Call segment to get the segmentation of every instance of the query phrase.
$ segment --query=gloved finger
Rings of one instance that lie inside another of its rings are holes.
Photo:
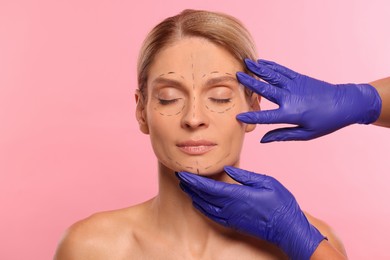
[[[195,197],[199,197],[199,195],[187,186],[182,182],[180,182],[179,185],[182,190],[186,193],[188,194],[192,201],[194,198]]]
[[[259,174],[245,170],[231,166],[225,166],[224,169],[227,174],[233,179],[238,182],[244,185],[257,188],[268,187],[268,183],[270,177],[262,174]]]
[[[212,198],[225,198],[231,196],[234,190],[234,186],[237,184],[230,184],[218,181],[201,176],[192,173],[184,172],[178,172],[177,174],[181,181],[185,183],[189,187],[198,194],[200,193],[198,191],[202,192],[203,196],[208,195]]]
[[[180,183],[180,185],[181,189],[185,192],[191,197],[192,201],[198,205],[199,205],[206,211],[213,216],[219,216],[219,215],[221,211],[221,206],[215,205],[214,205],[212,201],[207,201],[205,200],[195,192],[190,189],[192,188],[190,188],[183,183]]]
[[[193,205],[197,210],[198,210],[204,215],[210,219],[222,225],[226,226],[227,224],[227,220],[217,215],[215,215],[211,213],[202,206],[194,202]]]
[[[267,143],[277,141],[304,141],[313,139],[319,136],[320,135],[316,136],[316,134],[312,131],[296,126],[298,127],[293,127],[281,128],[270,131],[266,133],[263,137],[260,142],[263,143]]]
[[[223,225],[228,225],[228,220],[229,219],[224,216],[224,211],[223,207],[225,206],[226,202],[222,203],[221,206],[217,206],[213,204],[213,201],[208,201],[204,200],[201,196],[199,196],[191,191],[189,191],[193,193],[193,196],[191,196],[192,202],[193,200],[193,206],[196,208],[203,214],[214,221]],[[188,190],[192,190],[185,185],[185,184],[181,183],[180,185],[184,191],[188,193]]]
[[[236,76],[239,82],[253,91],[258,94],[271,101],[272,102],[279,104],[279,103],[283,97],[287,94],[285,90],[276,87],[266,83],[257,80],[243,72],[238,72],[237,71]]]
[[[245,62],[248,69],[255,74],[264,80],[273,85],[278,87],[283,88],[287,86],[290,80],[290,79],[286,77],[282,74],[273,70],[272,69],[265,65],[259,64],[249,59],[245,59]]]
[[[199,204],[206,203],[211,205],[214,207],[216,212],[222,207],[224,206],[226,199],[227,198],[222,198],[218,196],[210,196],[210,194],[205,193],[195,188],[190,186],[183,182],[180,182],[179,186],[180,184],[181,189],[189,195],[193,201],[195,201]]]
[[[292,79],[296,78],[300,74],[290,69],[275,62],[262,59],[259,59],[258,62],[259,64],[263,64],[267,66],[273,70],[281,74],[290,79]]]
[[[257,111],[253,111],[237,114],[236,118],[241,121],[248,124],[268,124],[287,123],[292,123],[291,120],[291,116],[288,115],[281,110],[279,109],[274,109],[272,110]]]

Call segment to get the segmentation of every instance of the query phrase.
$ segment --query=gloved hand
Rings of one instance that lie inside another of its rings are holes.
[[[272,110],[247,112],[237,115],[237,119],[245,123],[254,124],[262,124],[285,123],[297,125],[296,127],[281,128],[273,130],[265,134],[260,142],[265,143],[275,141],[298,140],[310,140],[328,134],[348,125],[356,123],[363,124],[369,124],[375,122],[380,115],[382,102],[377,90],[369,84],[345,84],[333,85],[298,73],[271,61],[260,60],[256,63],[246,58],[245,62],[249,70],[268,83],[257,80],[242,72],[237,73],[238,80],[244,85],[272,102],[277,103],[280,108]]]
[[[280,183],[274,178],[264,175],[258,174],[243,170],[234,167],[226,166],[225,171],[231,178],[244,185],[236,184],[228,184],[190,173],[182,172],[176,174],[180,180],[180,186],[192,198],[194,206],[205,215],[211,219],[223,225],[254,236],[272,243],[280,247],[291,259],[298,260],[302,260],[309,259],[321,241],[325,238],[314,226],[310,224],[291,193]]]

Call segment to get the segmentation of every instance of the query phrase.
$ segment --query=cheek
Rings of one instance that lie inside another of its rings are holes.
[[[165,163],[169,162],[169,158],[172,157],[171,152],[172,143],[175,139],[175,131],[172,127],[173,124],[172,119],[168,119],[160,115],[152,115],[148,118],[149,128],[149,135],[153,151],[157,159],[161,162]]]
[[[227,113],[223,114],[216,114],[214,117],[215,125],[218,129],[218,131],[224,139],[223,142],[234,150],[241,147],[243,142],[244,137],[246,132],[246,125],[236,119],[237,114],[248,111],[250,106],[245,102],[240,103],[236,103],[236,107]]]
[[[170,135],[172,134],[173,130],[172,126],[176,124],[177,124],[177,119],[174,118],[176,117],[171,117],[163,116],[158,113],[155,112],[149,113],[148,122],[150,134],[151,138],[157,138],[159,142],[163,142],[165,139],[169,139]]]
[[[246,111],[239,108],[235,109],[223,114],[213,113],[213,115],[211,118],[212,123],[217,130],[221,137],[224,137],[224,141],[228,143],[230,142],[229,139],[234,138],[234,140],[238,139],[245,134],[245,125],[241,122],[236,119],[236,115],[240,113]]]

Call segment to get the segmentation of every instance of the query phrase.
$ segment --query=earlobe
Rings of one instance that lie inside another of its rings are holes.
[[[147,122],[145,103],[145,100],[142,94],[139,89],[137,89],[135,94],[136,108],[136,118],[139,124],[139,127],[142,133],[147,134],[149,134],[149,128]]]

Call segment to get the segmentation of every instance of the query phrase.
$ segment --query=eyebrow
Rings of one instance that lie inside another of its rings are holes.
[[[161,76],[158,77],[151,82],[152,85],[158,84],[162,84],[174,86],[183,86],[183,84],[179,81],[172,79],[165,78]]]
[[[216,85],[223,82],[238,82],[236,78],[235,77],[226,75],[227,76],[214,77],[207,80],[205,85]],[[152,85],[159,84],[163,84],[180,87],[180,86],[184,86],[183,85],[180,81],[172,79],[165,78],[165,77],[160,76],[158,77],[152,81]]]
[[[219,77],[215,77],[211,78],[206,81],[206,85],[214,85],[224,82],[230,82],[232,81],[237,83],[238,82],[236,78],[232,76],[221,76]]]

